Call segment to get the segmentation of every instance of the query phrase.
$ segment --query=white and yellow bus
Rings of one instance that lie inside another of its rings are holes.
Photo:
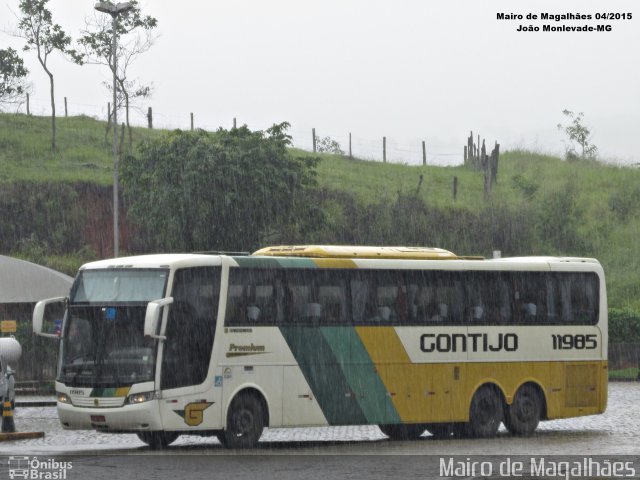
[[[603,413],[607,400],[607,303],[603,271],[597,260],[585,258],[522,257],[487,260],[459,257],[445,250],[427,248],[304,246],[266,248],[248,256],[189,254],[150,255],[93,262],[81,267],[68,298],[41,301],[34,310],[34,331],[42,335],[47,306],[66,301],[56,382],[59,418],[64,428],[134,433],[152,447],[165,447],[181,434],[216,435],[226,447],[253,447],[266,427],[284,427],[375,424],[392,439],[415,439],[426,431],[438,436],[494,437],[502,421],[513,435],[530,435],[542,420]]]

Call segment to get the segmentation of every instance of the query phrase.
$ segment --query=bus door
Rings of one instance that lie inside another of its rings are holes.
[[[218,311],[221,267],[196,267],[181,269],[175,272],[172,292],[173,302],[169,307],[164,335],[166,337],[160,350],[160,372],[156,374],[161,392],[160,411],[164,430],[206,429],[219,428],[221,424],[221,388],[214,388],[214,377],[211,371],[211,358]]]

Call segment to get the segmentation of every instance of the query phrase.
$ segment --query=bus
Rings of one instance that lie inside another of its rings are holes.
[[[68,297],[39,301],[33,312],[33,330],[38,334],[57,337],[46,330],[48,307],[61,302],[65,304],[55,385],[59,418],[64,428],[135,434],[152,448],[165,448],[181,434],[215,436],[228,448],[255,447],[265,428],[373,424],[391,439],[415,439],[427,432],[438,437],[495,437],[502,422],[512,435],[532,435],[540,421],[603,413],[607,402],[607,302],[603,269],[597,260],[588,258],[530,257],[491,259],[460,257],[443,249],[408,247],[282,246],[264,248],[250,255],[198,254],[149,255],[92,262],[80,268]]]

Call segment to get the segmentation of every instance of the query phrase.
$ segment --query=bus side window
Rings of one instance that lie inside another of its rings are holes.
[[[225,325],[230,326],[246,325],[247,323],[246,312],[243,306],[243,289],[242,285],[230,283],[228,287],[227,304],[225,318]]]
[[[588,325],[596,324],[598,317],[597,311],[598,309],[597,303],[598,293],[597,276],[592,274],[578,273],[570,273],[562,276],[561,285],[563,308],[563,318],[566,323]]]
[[[357,277],[350,280],[350,284],[351,304],[352,312],[351,314],[352,322],[357,325],[362,324],[365,317],[365,312],[367,301],[369,294],[369,283],[361,276],[355,276]]]
[[[236,268],[230,270],[228,294],[227,299],[227,309],[225,321],[226,325],[245,325],[263,326],[279,324],[282,320],[284,297],[283,287],[278,270],[260,269]]]
[[[485,310],[486,308],[482,296],[482,291],[481,287],[482,281],[478,272],[471,272],[468,277],[469,280],[466,286],[466,296],[467,300],[466,305],[466,318],[469,324],[471,325],[484,323],[485,319]]]
[[[166,389],[201,384],[206,380],[213,345],[220,287],[220,267],[196,267],[177,270],[175,275],[172,295],[175,302],[170,306],[161,374],[161,388]]]

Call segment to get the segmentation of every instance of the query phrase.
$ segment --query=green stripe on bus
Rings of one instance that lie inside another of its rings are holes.
[[[300,258],[256,257],[244,256],[242,257],[233,257],[240,267],[247,268],[268,268],[272,269],[285,268],[317,268],[317,266],[311,259],[305,258]]]
[[[249,268],[279,268],[279,264],[277,259],[273,258],[261,257],[254,257],[247,256],[243,257],[233,257],[240,267]]]
[[[288,268],[317,268],[317,266],[312,259],[306,258],[279,258],[278,262],[281,267]]]
[[[288,344],[327,421],[332,425],[363,424],[367,423],[367,419],[354,395],[350,386],[336,357],[321,332],[319,327],[297,327],[281,326],[280,330]]]
[[[402,422],[372,361],[356,331],[351,327],[323,327],[319,328],[327,342],[332,349],[345,377],[369,424],[396,424]]]

